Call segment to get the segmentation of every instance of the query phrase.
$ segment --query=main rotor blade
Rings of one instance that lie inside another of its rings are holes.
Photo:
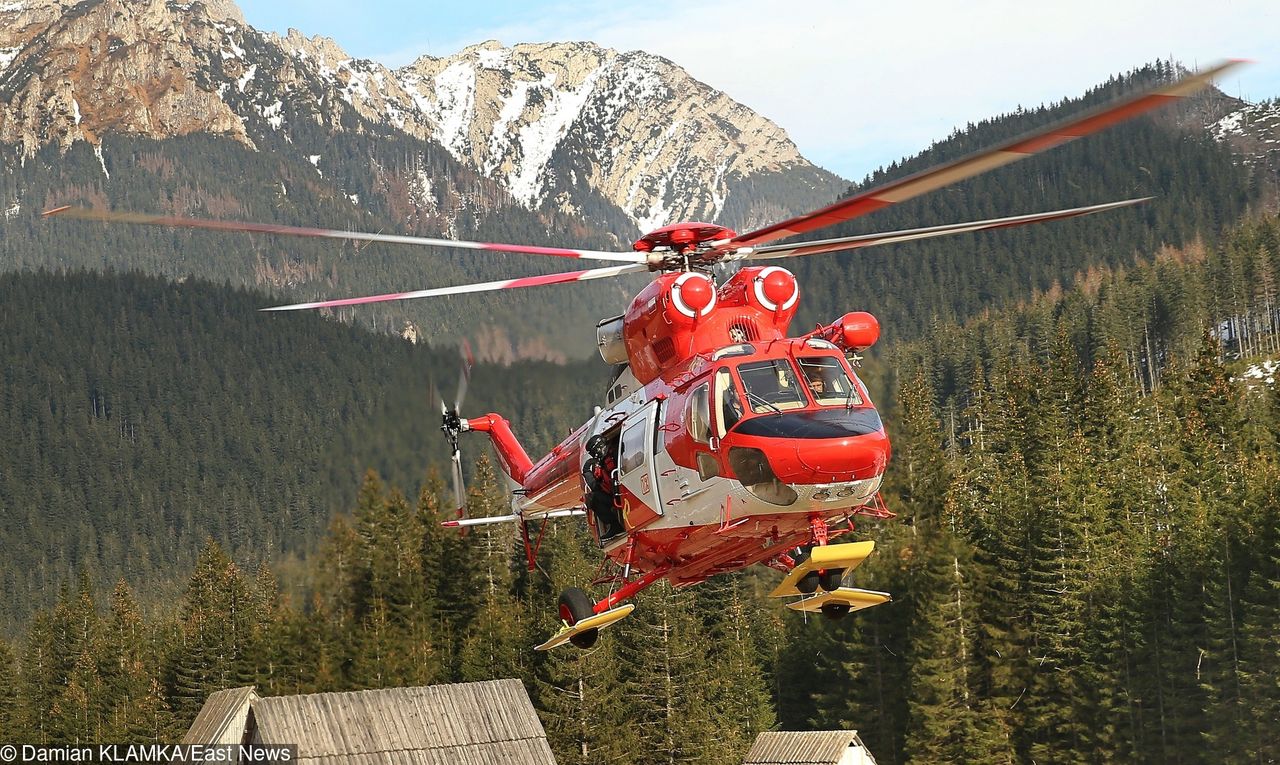
[[[632,252],[610,252],[539,246],[481,242],[347,231],[262,223],[201,219],[126,212],[116,212],[64,206],[44,211],[43,217],[57,216],[85,220],[213,230],[231,232],[257,233],[343,240],[361,241],[527,254],[628,263],[646,263],[646,255]]]
[[[335,307],[448,295],[463,294],[557,284],[606,278],[649,270],[646,265],[624,265],[522,278],[437,288],[416,291],[279,306],[259,309],[263,311],[283,311]]]
[[[1077,217],[1135,205],[1149,201],[1153,197],[1144,197],[1083,207],[979,221],[881,233],[756,248],[744,258],[750,260],[777,259],[864,248],[879,245],[926,239],[955,234],[1014,227],[1035,223]]]
[[[1246,62],[1230,60],[1163,86],[1121,98],[1098,109],[1022,136],[997,147],[896,180],[857,194],[815,211],[736,237],[718,248],[722,252],[731,253],[735,248],[760,245],[846,221],[983,173],[1101,130],[1119,122],[1150,111],[1175,99],[1192,95],[1231,68]]]

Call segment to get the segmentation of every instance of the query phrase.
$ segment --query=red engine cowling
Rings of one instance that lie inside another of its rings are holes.
[[[697,331],[712,318],[718,302],[715,286],[710,277],[698,272],[664,274],[656,279],[635,297],[623,318],[623,338],[633,373],[642,384],[656,378],[665,369],[692,355]]]
[[[785,269],[777,266],[747,267],[740,270],[722,287],[720,297],[722,305],[754,308],[768,316],[773,327],[784,334],[798,306],[799,296],[799,287],[794,275]]]

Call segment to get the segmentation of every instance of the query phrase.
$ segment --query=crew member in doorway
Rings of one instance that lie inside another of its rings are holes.
[[[620,517],[618,505],[618,496],[614,479],[614,471],[616,467],[616,457],[612,454],[607,441],[600,434],[589,439],[587,446],[588,458],[583,470],[584,479],[589,492],[586,499],[596,523],[600,539],[602,543],[625,533]]]

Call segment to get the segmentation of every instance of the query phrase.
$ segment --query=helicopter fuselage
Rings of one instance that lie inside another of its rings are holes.
[[[623,365],[596,414],[536,463],[530,462],[504,419],[494,414],[468,421],[468,429],[489,432],[513,489],[513,510],[527,518],[591,504],[584,469],[589,459],[586,443],[601,436],[615,460],[616,508],[627,534],[601,542],[607,556],[637,572],[660,572],[675,585],[693,584],[716,574],[772,561],[814,538],[815,529],[849,524],[856,513],[886,517],[877,492],[892,450],[879,416],[848,357],[876,342],[879,327],[869,314],[855,312],[799,338],[786,337],[800,297],[794,276],[779,267],[743,267],[718,289],[706,275],[695,271],[662,274],[635,297],[625,315],[599,323],[597,340],[604,360]],[[592,518],[590,525],[598,540],[602,525]]]

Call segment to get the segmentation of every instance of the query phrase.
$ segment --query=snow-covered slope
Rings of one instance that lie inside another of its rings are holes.
[[[11,144],[25,158],[51,142],[65,148],[80,140],[96,145],[110,132],[164,138],[200,132],[224,136],[248,146],[298,139],[299,121],[333,130],[389,130],[438,144],[527,209],[563,212],[618,231],[621,238],[680,219],[707,219],[738,226],[756,226],[829,202],[846,184],[807,162],[780,128],[717,90],[695,80],[670,61],[641,52],[620,52],[585,43],[502,46],[490,41],[446,58],[423,58],[398,71],[348,56],[335,41],[291,31],[286,35],[262,34],[248,26],[233,3],[165,0],[0,0],[0,144]],[[298,147],[309,159],[318,148]]]
[[[1229,143],[1240,153],[1247,164],[1280,168],[1280,98],[1253,104],[1244,103],[1214,123],[1211,128],[1213,135],[1219,140]]]

